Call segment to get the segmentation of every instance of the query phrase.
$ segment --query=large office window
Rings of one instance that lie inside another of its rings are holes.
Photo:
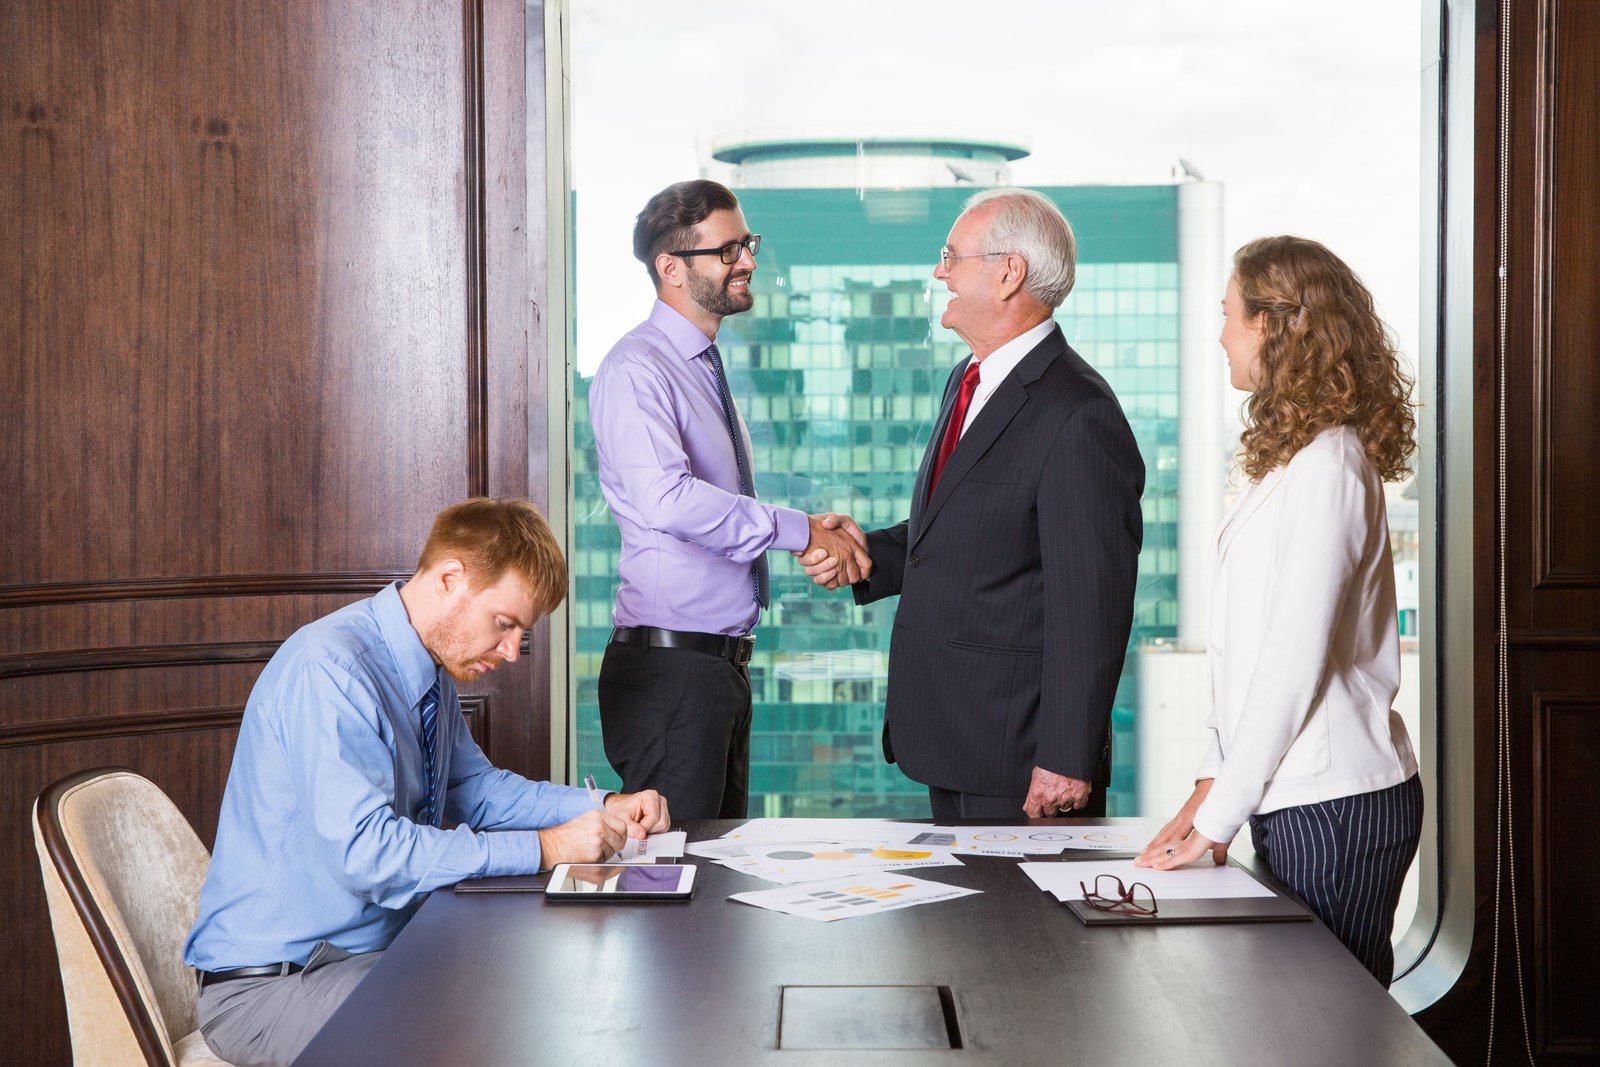
[[[764,234],[752,312],[725,319],[718,341],[755,444],[756,487],[762,499],[811,511],[847,511],[869,529],[902,520],[948,372],[967,350],[937,323],[947,295],[930,271],[965,197],[995,184],[1025,185],[1050,195],[1077,229],[1080,257],[1077,287],[1056,315],[1070,343],[1103,373],[1121,400],[1146,461],[1145,532],[1132,639],[1114,711],[1113,814],[1168,815],[1186,795],[1205,740],[1206,547],[1240,481],[1231,464],[1241,394],[1227,389],[1218,307],[1233,249],[1252,237],[1288,231],[1323,240],[1362,273],[1405,354],[1418,353],[1422,29],[1417,9],[1376,0],[1324,10],[1303,5],[1001,2],[979,11],[957,0],[872,4],[825,0],[801,6],[568,0],[569,137],[572,217],[571,393],[572,753],[576,771],[612,781],[598,730],[596,681],[615,589],[618,536],[598,486],[586,390],[603,353],[650,309],[649,280],[629,253],[632,219],[649,195],[672,181],[706,175],[734,187],[754,231]],[[857,609],[846,595],[817,590],[789,560],[773,557],[774,606],[763,620],[751,676],[755,696],[751,815],[926,816],[926,792],[883,761],[879,743],[894,600]],[[1418,735],[1417,647],[1420,532],[1415,488],[1394,486],[1389,503],[1405,654],[1402,711]]]

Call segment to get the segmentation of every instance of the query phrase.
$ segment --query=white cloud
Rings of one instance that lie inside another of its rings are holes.
[[[1152,183],[1165,181],[1180,155],[1226,186],[1224,237],[1228,250],[1265,233],[1294,232],[1325,241],[1363,275],[1406,350],[1414,352],[1419,312],[1418,289],[1422,49],[1420,4],[1357,0],[1333,7],[1254,0],[993,0],[811,0],[805,4],[722,0],[571,0],[572,172],[578,200],[579,363],[587,370],[649,308],[646,273],[628,254],[633,216],[652,193],[670,182],[701,173],[710,138],[740,130],[802,125],[841,130],[953,127],[1022,134],[1033,152],[1012,169],[1018,184]]]

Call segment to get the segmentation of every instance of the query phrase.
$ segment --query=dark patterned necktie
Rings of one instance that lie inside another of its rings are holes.
[[[436,781],[437,743],[437,716],[440,693],[440,682],[436,671],[434,683],[423,698],[420,707],[422,742],[426,787],[426,802],[423,821],[424,825],[437,826]]]
[[[727,383],[718,348],[713,344],[705,352],[713,371],[726,424],[732,439],[739,476],[741,494],[754,498],[755,496],[749,461],[745,451],[742,436],[739,432],[735,409]],[[753,575],[755,599],[761,608],[766,609],[769,603],[768,568],[765,553],[758,556],[753,566]]]

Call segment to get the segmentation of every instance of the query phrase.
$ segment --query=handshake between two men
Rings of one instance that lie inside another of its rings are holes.
[[[832,590],[864,580],[870,576],[872,567],[865,534],[851,516],[830,514],[808,516],[810,539],[807,548],[791,553],[817,585]]]

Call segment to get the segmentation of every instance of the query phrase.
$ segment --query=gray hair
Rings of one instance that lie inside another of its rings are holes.
[[[1029,294],[1047,307],[1057,308],[1071,291],[1075,281],[1076,244],[1072,228],[1057,206],[1047,197],[1033,190],[1017,188],[993,188],[976,193],[963,204],[963,213],[995,201],[997,208],[990,224],[986,246],[998,251],[1014,252],[1022,256],[1029,266],[1025,286]]]

